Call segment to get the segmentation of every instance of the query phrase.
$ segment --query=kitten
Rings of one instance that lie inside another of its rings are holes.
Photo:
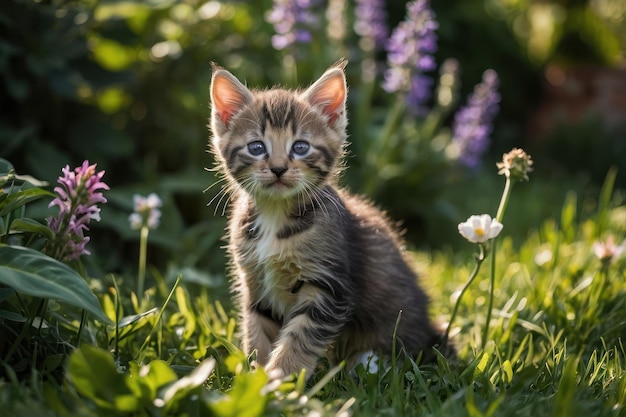
[[[442,340],[427,316],[428,300],[406,258],[400,238],[383,213],[361,198],[353,196],[336,185],[346,141],[346,102],[347,88],[344,73],[345,62],[338,62],[305,91],[293,91],[277,88],[261,91],[251,91],[226,70],[215,66],[211,86],[211,110],[212,147],[219,169],[226,177],[228,191],[233,199],[228,229],[228,248],[235,275],[233,288],[238,295],[244,351],[249,354],[256,349],[258,362],[268,369],[280,369],[286,373],[298,372],[304,367],[310,375],[320,357],[326,355],[333,364],[346,359],[350,366],[366,351],[390,353],[397,319],[401,315],[397,329],[398,346],[413,354],[429,348]]]

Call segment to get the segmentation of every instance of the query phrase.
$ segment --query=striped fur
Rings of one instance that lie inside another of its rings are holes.
[[[227,179],[225,191],[232,199],[228,231],[229,250],[234,270],[234,287],[240,307],[243,348],[248,354],[256,349],[258,362],[270,369],[279,368],[288,374],[305,368],[311,374],[319,357],[327,356],[333,364],[345,359],[353,363],[364,351],[390,352],[396,320],[402,311],[396,335],[401,346],[411,355],[436,343],[440,337],[426,315],[428,301],[406,259],[402,242],[383,214],[363,199],[353,196],[335,185],[345,146],[347,118],[345,113],[346,87],[342,63],[331,68],[315,83],[304,91],[291,91],[278,88],[252,92],[224,69],[214,68],[211,89],[212,111],[212,149],[221,171]]]

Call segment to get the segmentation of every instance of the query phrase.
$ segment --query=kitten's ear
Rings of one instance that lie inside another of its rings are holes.
[[[303,93],[303,97],[313,106],[318,108],[322,113],[328,117],[328,121],[332,124],[341,116],[345,113],[345,108],[347,92],[346,80],[342,66],[336,66],[329,69],[312,85]]]
[[[232,117],[239,112],[242,108],[253,100],[252,94],[240,81],[229,72],[220,68],[215,68],[213,73],[210,90],[212,106],[212,118],[218,118],[226,128]]]

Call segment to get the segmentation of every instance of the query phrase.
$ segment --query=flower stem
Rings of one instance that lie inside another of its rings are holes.
[[[139,253],[138,274],[138,278],[137,295],[140,299],[143,295],[146,271],[147,253],[147,244],[149,232],[149,227],[146,225],[142,225],[140,232],[140,249]]]
[[[456,316],[463,296],[478,274],[481,266],[485,258],[485,252],[483,244],[478,244],[480,252],[476,258],[476,264],[469,278],[464,286],[461,291],[457,299],[455,304],[444,336],[443,347],[444,352],[447,347],[449,338],[449,334],[453,323]]]
[[[112,279],[115,290],[114,309],[115,307],[115,362],[119,363],[120,358],[119,347],[119,339],[120,341],[119,331],[120,327],[119,324],[121,312],[120,294],[119,287],[116,280],[114,275],[112,275]]]
[[[496,221],[501,222],[510,197],[511,190],[513,183],[509,177],[506,178],[505,186],[496,216]]]
[[[489,292],[487,315],[482,340],[483,347],[486,346],[492,313],[494,293],[495,283],[496,261],[496,245],[497,237],[491,241],[491,268]],[[512,187],[512,180],[507,176],[501,200],[497,211],[496,218],[497,222],[501,222],[509,199]]]

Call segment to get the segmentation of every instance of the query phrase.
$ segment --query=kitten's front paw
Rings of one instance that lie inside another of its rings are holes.
[[[278,368],[268,369],[266,366],[264,369],[270,381],[273,380],[281,380],[283,379],[285,375],[282,369]]]
[[[285,376],[293,374],[299,374],[304,368],[306,371],[306,378],[310,377],[315,366],[316,361],[315,358],[302,358],[291,353],[287,354],[280,354],[279,350],[276,355],[273,354],[272,358],[265,367],[266,372],[273,372],[276,370],[280,370],[283,374]]]

